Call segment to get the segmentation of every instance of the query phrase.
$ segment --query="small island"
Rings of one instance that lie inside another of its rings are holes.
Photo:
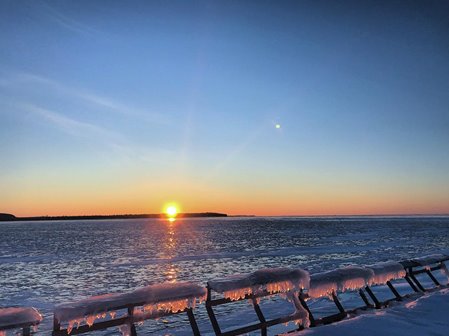
[[[57,221],[66,220],[90,220],[113,219],[128,219],[151,218],[167,218],[167,214],[132,214],[110,215],[90,215],[68,216],[47,216],[25,217],[16,217],[15,215],[6,213],[0,213],[0,221],[42,221],[59,220]],[[223,213],[211,212],[203,212],[199,213],[181,213],[177,214],[176,218],[190,218],[213,217],[227,217],[228,215]]]

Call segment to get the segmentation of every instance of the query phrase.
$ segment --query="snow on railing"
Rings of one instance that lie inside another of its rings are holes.
[[[7,308],[0,308],[0,336],[6,335],[5,329],[17,325],[23,325],[36,326],[43,320],[42,316],[35,308],[29,307],[11,307]]]
[[[298,299],[298,292],[304,289],[308,289],[310,284],[310,277],[308,272],[299,268],[295,269],[285,268],[265,268],[249,274],[245,274],[233,275],[225,278],[212,280],[207,283],[210,289],[223,294],[224,297],[233,301],[243,299],[247,295],[262,293],[264,291],[270,293],[278,293],[283,294],[285,298],[293,304],[295,311],[293,314],[296,323],[301,324],[305,327],[309,327],[309,314],[300,303]],[[255,299],[257,303],[260,299]]]
[[[424,267],[427,266],[441,262],[449,260],[449,256],[442,254],[433,254],[431,255],[430,255],[418,258],[410,259],[413,261]]]
[[[449,271],[445,262],[449,260],[449,256],[448,255],[440,254],[431,254],[433,255],[426,256],[419,258],[411,259],[414,261],[418,263],[427,269],[430,269],[430,265],[435,264],[441,262],[441,266],[440,270],[443,275],[447,277],[447,278],[449,282]]]
[[[404,268],[400,263],[392,261],[388,261],[386,262],[382,262],[371,265],[366,265],[365,267],[372,270],[374,273],[373,277],[369,282],[370,285],[379,285],[386,284],[386,282],[391,280],[403,278],[406,276],[406,272]]]
[[[361,267],[353,266],[349,266],[347,267],[320,273],[313,274],[310,279],[310,288],[307,295],[311,298],[317,298],[325,296],[330,296],[334,292],[349,290],[359,289],[367,285],[369,285],[374,276],[373,270]]]
[[[260,293],[264,290],[270,293],[294,291],[298,291],[309,287],[310,279],[309,273],[301,269],[279,268],[268,268],[259,270],[249,274],[243,274],[235,275],[224,278],[212,280],[208,282],[208,286],[213,290],[232,300],[238,300],[243,298],[247,295]]]
[[[144,318],[152,313],[161,312],[171,312],[176,313],[195,306],[197,300],[201,302],[205,300],[206,294],[206,289],[192,283],[186,282],[182,283],[167,283],[152,285],[141,288],[129,293],[108,294],[90,297],[76,302],[63,304],[56,307],[54,313],[56,318],[59,322],[64,321],[68,321],[67,331],[69,335],[73,328],[78,326],[83,323],[92,326],[97,319],[105,319],[108,315],[112,318],[115,318],[116,310],[132,307],[135,309],[136,317]]]

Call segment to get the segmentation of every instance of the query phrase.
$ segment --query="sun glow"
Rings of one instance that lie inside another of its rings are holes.
[[[176,204],[167,204],[165,207],[164,211],[165,215],[169,218],[170,221],[174,221],[179,212],[178,207]]]
[[[166,214],[170,217],[175,217],[177,214],[177,210],[175,206],[168,206],[166,210]]]

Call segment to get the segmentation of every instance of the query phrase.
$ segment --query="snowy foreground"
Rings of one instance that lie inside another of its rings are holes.
[[[441,335],[449,336],[449,287],[436,292],[426,294],[420,297],[402,302],[393,303],[392,307],[380,310],[372,310],[360,313],[356,316],[333,324],[305,330],[297,333],[290,333],[289,336],[312,335],[335,335],[333,336],[343,335],[348,336],[353,335],[357,336],[392,335],[408,335],[412,336],[423,335],[430,335],[434,336]]]

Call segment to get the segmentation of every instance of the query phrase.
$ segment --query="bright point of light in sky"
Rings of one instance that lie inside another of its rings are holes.
[[[281,127],[281,125],[280,124],[276,124],[275,127],[276,129],[280,129]]]

